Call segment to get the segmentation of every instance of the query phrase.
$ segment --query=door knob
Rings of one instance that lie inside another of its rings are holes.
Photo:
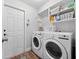
[[[6,30],[7,29],[4,29],[4,33]]]
[[[8,35],[4,33],[4,36]]]
[[[8,41],[8,39],[2,39],[2,44],[4,41]]]

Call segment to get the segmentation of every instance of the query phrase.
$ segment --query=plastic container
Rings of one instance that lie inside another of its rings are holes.
[[[58,21],[60,21],[60,16],[55,16],[55,20]]]
[[[63,20],[64,18],[63,19],[63,15],[64,14],[60,15],[60,19]]]
[[[55,21],[55,16],[50,16],[50,22],[52,25]]]
[[[70,0],[70,2],[68,4],[68,8],[75,8],[75,4],[74,0]]]

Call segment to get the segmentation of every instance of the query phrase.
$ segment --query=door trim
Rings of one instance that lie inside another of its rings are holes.
[[[4,4],[3,7],[7,7],[11,8],[24,12],[24,51],[23,54],[25,51],[25,10],[20,9],[16,7],[6,4]]]
[[[26,11],[19,8],[6,4],[3,5],[14,9],[16,9],[24,12]]]

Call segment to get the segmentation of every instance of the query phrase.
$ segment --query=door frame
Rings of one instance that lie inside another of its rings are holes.
[[[20,11],[24,12],[24,51],[23,54],[25,51],[25,10],[23,10],[19,8],[6,4],[3,4],[3,8],[6,7],[12,8]],[[4,11],[3,10],[3,12],[4,12]],[[2,44],[3,44],[3,43],[2,42]]]

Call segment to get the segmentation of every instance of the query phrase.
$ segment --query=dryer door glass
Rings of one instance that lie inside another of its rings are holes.
[[[46,45],[46,49],[49,55],[56,59],[60,59],[62,56],[62,52],[60,48],[56,43],[52,42],[48,42]]]
[[[39,47],[39,42],[38,38],[34,37],[33,40],[33,44],[34,42],[35,47]]]

